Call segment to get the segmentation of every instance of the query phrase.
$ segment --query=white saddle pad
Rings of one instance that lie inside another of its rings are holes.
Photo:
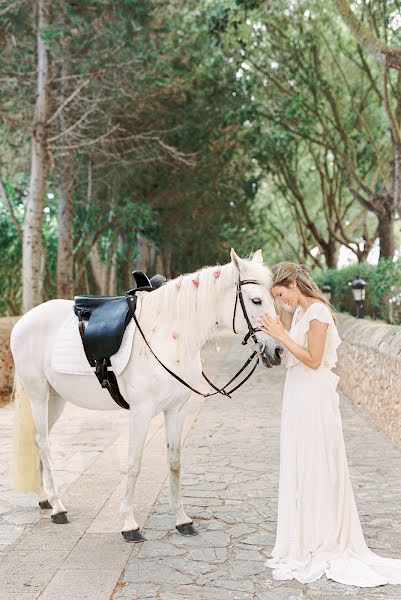
[[[91,367],[84,352],[81,338],[78,327],[78,318],[72,310],[71,315],[65,320],[56,338],[52,356],[52,368],[57,372],[68,374],[81,375],[87,375],[94,372],[94,368]],[[125,331],[121,345],[117,353],[111,356],[110,360],[115,374],[120,375],[125,368],[130,357],[136,328],[135,322],[132,318]],[[135,314],[139,318],[141,304],[141,300],[138,295]]]

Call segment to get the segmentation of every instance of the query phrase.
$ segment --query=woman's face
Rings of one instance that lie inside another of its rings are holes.
[[[289,284],[289,287],[279,285],[277,286],[273,286],[270,293],[282,303],[294,308],[297,306],[299,297],[299,291],[295,281]]]

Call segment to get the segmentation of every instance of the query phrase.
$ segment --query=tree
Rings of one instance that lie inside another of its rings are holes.
[[[365,51],[376,59],[378,63],[386,68],[392,68],[401,70],[401,49],[390,46],[385,43],[368,27],[355,15],[350,6],[348,0],[333,0],[339,13],[353,35],[357,40],[360,45]],[[394,9],[399,11],[399,4],[394,2]],[[392,11],[387,6],[387,14]],[[368,10],[371,7],[366,2]]]
[[[297,139],[300,155],[307,157],[320,181],[320,196],[315,192],[315,202],[319,202],[326,220],[327,237],[323,237],[303,209],[300,193],[295,194],[306,227],[315,232],[314,236],[319,246],[326,247],[327,257],[331,254],[332,240],[349,244],[349,234],[342,222],[345,216],[336,208],[341,194],[346,206],[352,198],[377,217],[382,256],[392,256],[394,250],[393,233],[394,214],[391,189],[398,181],[391,164],[391,139],[385,124],[377,75],[364,60],[358,61],[358,53],[353,42],[338,25],[335,15],[324,6],[306,1],[297,4],[289,3],[284,11],[281,3],[274,3],[243,13],[234,10],[231,19],[232,27],[226,48],[232,52],[232,37],[237,40],[236,66],[244,88],[244,97],[249,107],[249,121],[255,130],[255,145],[260,147],[266,164],[270,172],[271,157],[269,144],[273,138],[275,147],[282,144],[280,170],[288,172],[292,159],[290,149]],[[332,157],[332,164],[339,177],[336,195],[327,194],[327,156]],[[288,189],[295,190],[294,183],[287,177],[285,183]],[[359,245],[351,244],[359,253]],[[355,217],[346,220],[352,225]],[[270,139],[264,151],[263,143]],[[261,168],[265,168],[263,162],[259,161]]]
[[[383,205],[388,206],[387,211],[401,216],[401,135],[400,131],[401,119],[401,50],[390,46],[378,37],[383,34],[387,43],[388,36],[394,33],[390,21],[398,15],[400,6],[398,2],[385,3],[382,11],[373,8],[369,3],[365,3],[369,21],[374,26],[374,31],[367,27],[352,11],[347,0],[334,0],[341,16],[362,49],[374,57],[381,66],[382,84],[383,89],[382,100],[390,129],[393,149],[393,181],[391,189],[387,188],[387,193],[383,194]],[[391,226],[382,218],[379,227],[382,231],[382,238],[386,237],[389,241],[387,251],[381,254],[385,256],[392,256],[393,250],[391,242],[392,236]],[[389,73],[390,67],[398,70],[395,87],[391,85]],[[393,111],[389,90],[389,86],[394,93],[397,103],[397,110]],[[391,14],[391,4],[395,10]]]
[[[45,31],[49,24],[50,1],[46,0],[37,0],[35,5],[37,24],[37,91],[31,143],[31,170],[26,212],[23,231],[23,294],[22,309],[24,313],[43,301],[43,293],[42,289],[44,265],[44,260],[42,238],[42,225],[45,189],[49,165],[49,158],[47,144],[47,123],[49,116],[49,87],[50,71],[48,51],[44,38]]]

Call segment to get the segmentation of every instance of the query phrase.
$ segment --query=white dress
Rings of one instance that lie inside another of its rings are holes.
[[[280,469],[277,531],[274,549],[266,565],[273,569],[273,578],[280,580],[295,579],[302,583],[313,582],[325,574],[328,578],[340,583],[364,587],[372,587],[388,583],[401,584],[401,560],[383,558],[375,554],[367,547],[361,527],[350,479],[344,443],[338,395],[336,388],[339,377],[331,371],[337,361],[336,350],[341,341],[329,308],[321,302],[313,302],[301,316],[300,307],[295,312],[289,335],[295,342],[306,348],[310,321],[316,319],[329,325],[322,363],[317,370],[305,366],[289,352],[285,360],[287,371],[283,399],[280,447]]]

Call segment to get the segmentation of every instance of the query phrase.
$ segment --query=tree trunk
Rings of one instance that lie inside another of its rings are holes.
[[[150,248],[149,265],[149,271],[151,276],[152,276],[157,272],[156,268],[157,248],[153,245],[152,244]]]
[[[57,265],[57,297],[71,299],[74,294],[73,267],[74,262],[73,257],[73,200],[72,196],[73,174],[73,158],[70,154],[64,158],[60,174],[60,191],[58,217],[58,242]]]
[[[118,233],[118,250],[121,257],[125,257],[121,261],[122,267],[120,263],[119,270],[121,283],[125,290],[133,289],[133,283],[132,274],[133,266],[130,261],[130,251],[129,244],[124,233]]]
[[[76,272],[76,276],[74,284],[74,289],[76,294],[84,295],[85,294],[89,294],[89,284],[87,271],[88,267],[88,263],[80,265]]]
[[[116,260],[116,253],[117,239],[113,239],[110,243],[107,252],[106,263],[100,263],[102,267],[102,278],[101,295],[107,295],[111,294],[111,290],[113,285],[115,286],[115,282],[112,281],[113,277],[113,267]]]
[[[74,294],[74,274],[73,276],[74,262],[73,221],[73,195],[72,195],[74,179],[73,171],[74,163],[74,156],[72,150],[67,150],[57,159],[60,183],[60,192],[58,216],[58,242],[57,265],[57,298],[72,298]],[[68,49],[66,45],[64,45],[63,53],[64,57],[61,69],[60,86],[60,93],[58,98],[59,106],[63,106],[65,101],[65,84],[66,78],[70,71]],[[69,125],[64,110],[62,110],[58,120],[61,131],[66,131]]]
[[[329,241],[324,247],[324,252],[326,264],[328,269],[336,269],[338,261],[338,251],[337,244],[335,239],[329,236]]]
[[[49,165],[47,146],[47,122],[49,114],[49,68],[48,53],[42,37],[44,29],[49,25],[49,0],[37,0],[37,94],[33,127],[31,155],[31,171],[23,234],[23,288],[22,311],[26,312],[43,301],[43,280],[40,270],[41,260],[43,251],[42,232],[42,225],[45,189]]]
[[[94,281],[97,287],[97,293],[103,294],[102,287],[103,289],[105,264],[101,262],[98,250],[96,245],[91,248],[89,255],[89,259],[92,270]]]
[[[164,268],[162,258],[159,250],[156,250],[155,263],[155,267],[154,271],[155,275],[157,273],[163,274],[163,273]]]
[[[168,252],[166,249],[161,258],[161,261],[163,270],[161,272],[168,280],[171,276],[171,251],[169,250]]]
[[[395,47],[391,47],[382,42],[355,14],[351,8],[348,0],[334,0],[340,15],[350,30],[354,37],[365,51],[376,59],[378,63],[394,69],[401,70],[401,50]]]
[[[366,262],[367,258],[372,246],[369,246],[369,248],[365,247],[364,249],[359,251],[357,254],[358,263],[362,263]]]
[[[393,219],[391,215],[387,213],[379,217],[378,232],[380,243],[380,258],[393,258],[394,252],[394,242]]]
[[[111,260],[111,266],[109,282],[108,291],[108,295],[116,295],[117,293],[117,244],[115,244]]]
[[[150,244],[148,240],[142,234],[138,233],[137,238],[136,246],[137,254],[136,264],[136,268],[145,272],[145,273],[149,270],[150,254]]]

